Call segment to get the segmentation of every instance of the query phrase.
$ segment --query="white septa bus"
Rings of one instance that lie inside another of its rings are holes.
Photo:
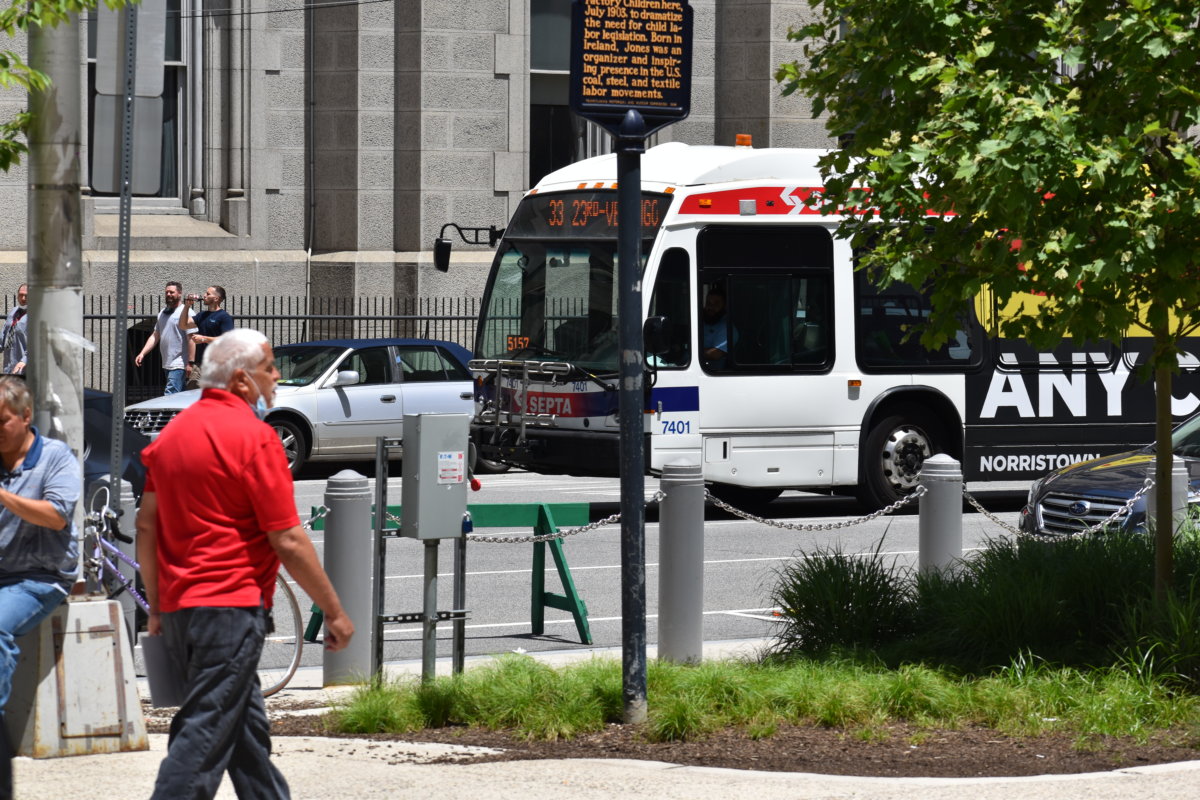
[[[822,190],[816,150],[702,146],[669,143],[649,149],[642,158],[642,284],[644,317],[662,317],[649,369],[644,419],[648,470],[683,460],[702,465],[706,481],[734,504],[770,501],[786,488],[854,492],[870,507],[884,506],[914,489],[925,457],[944,451],[962,460],[967,480],[1031,479],[1053,468],[1118,451],[1153,439],[1153,389],[1134,373],[1150,346],[1147,339],[1037,352],[1020,342],[987,337],[998,310],[983,296],[964,315],[955,340],[933,352],[908,333],[930,313],[925,295],[903,284],[880,290],[857,265],[851,242],[834,237],[839,218],[822,215],[805,200]],[[475,344],[476,408],[471,437],[480,455],[543,473],[616,476],[618,469],[616,156],[606,155],[572,164],[545,177],[520,203],[500,242],[489,276]],[[1182,416],[1200,405],[1181,378],[1175,409]]]

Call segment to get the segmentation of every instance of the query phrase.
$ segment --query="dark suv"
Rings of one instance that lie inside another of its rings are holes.
[[[1075,464],[1050,473],[1032,483],[1027,503],[1021,514],[1020,527],[1025,532],[1046,535],[1068,535],[1093,526],[1107,519],[1141,489],[1154,464],[1155,446],[1149,445],[1144,448]],[[1172,433],[1173,452],[1185,460],[1189,475],[1188,502],[1195,509],[1200,502],[1200,413],[1180,425]],[[1130,531],[1144,531],[1146,527],[1146,495],[1142,494],[1127,514],[1113,524]]]

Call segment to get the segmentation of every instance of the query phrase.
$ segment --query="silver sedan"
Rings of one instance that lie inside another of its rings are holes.
[[[404,414],[431,413],[474,413],[472,377],[466,366],[471,354],[466,349],[452,342],[416,339],[344,339],[276,346],[275,362],[281,374],[276,393],[275,404],[266,419],[279,435],[294,475],[309,460],[362,460],[374,457],[377,437],[401,438]],[[130,425],[154,438],[179,411],[198,400],[202,390],[192,390],[156,398],[126,407],[125,418]]]

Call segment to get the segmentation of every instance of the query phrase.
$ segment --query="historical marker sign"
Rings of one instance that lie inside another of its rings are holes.
[[[686,0],[572,0],[572,61],[570,81],[570,106],[574,112],[617,135],[617,129],[627,110],[637,110],[646,122],[646,133],[686,117],[690,109],[690,96],[693,12]]]

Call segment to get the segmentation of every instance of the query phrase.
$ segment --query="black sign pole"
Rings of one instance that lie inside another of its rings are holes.
[[[644,347],[642,331],[641,264],[641,159],[647,136],[664,126],[683,119],[689,114],[693,12],[685,0],[573,0],[570,106],[573,111],[614,135],[617,160],[617,212],[619,375],[619,450],[621,501],[622,625],[624,722],[641,723],[647,719],[645,521]]]
[[[622,591],[622,633],[624,722],[643,723],[647,715],[646,621],[644,497],[645,478],[644,395],[641,272],[641,157],[645,147],[645,122],[637,110],[626,111],[616,140],[618,195],[618,332],[621,357],[619,366],[620,480]]]

